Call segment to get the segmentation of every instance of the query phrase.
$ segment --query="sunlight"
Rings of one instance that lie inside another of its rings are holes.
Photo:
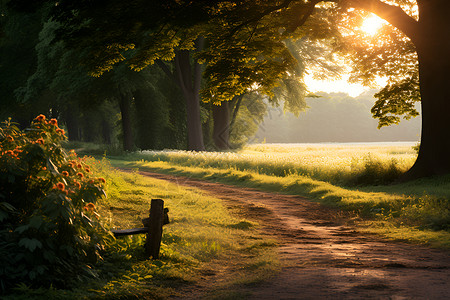
[[[364,20],[360,28],[360,30],[361,30],[368,35],[372,36],[376,34],[377,32],[385,22],[384,20],[373,14],[372,15]]]

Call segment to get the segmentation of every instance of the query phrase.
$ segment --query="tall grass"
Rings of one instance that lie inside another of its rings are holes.
[[[416,152],[410,145],[388,146],[374,145],[370,146],[354,145],[347,146],[339,145],[294,145],[286,146],[259,144],[248,146],[237,152],[202,152],[180,151],[145,151],[133,153],[129,158],[134,160],[157,161],[164,161],[183,166],[200,167],[205,168],[209,167],[221,169],[232,169],[242,171],[251,171],[261,174],[278,176],[303,175],[315,179],[345,186],[376,184],[383,184],[395,181],[398,177],[412,166],[416,157]]]

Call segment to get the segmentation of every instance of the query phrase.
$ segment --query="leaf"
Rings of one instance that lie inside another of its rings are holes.
[[[24,225],[17,227],[14,231],[19,233],[21,234],[27,230],[28,230],[30,226],[27,224],[25,225]]]
[[[33,238],[33,239],[26,238],[22,238],[19,242],[18,244],[23,247],[31,251],[32,252],[37,248],[42,248],[42,243],[38,240]]]
[[[7,210],[11,211],[11,212],[16,210],[15,207],[7,202],[1,202],[0,205],[0,207],[6,208],[4,209]],[[2,196],[1,193],[0,196]]]
[[[9,214],[1,210],[0,211],[0,222],[2,222],[8,218]]]
[[[39,216],[34,216],[30,218],[29,226],[34,228],[39,229],[43,222],[43,219]]]

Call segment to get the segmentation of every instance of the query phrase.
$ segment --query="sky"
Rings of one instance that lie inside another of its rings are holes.
[[[352,84],[348,83],[349,74],[344,74],[340,80],[318,80],[314,79],[312,75],[305,76],[304,81],[308,88],[309,92],[319,92],[321,91],[329,93],[336,92],[343,92],[348,94],[352,97],[356,97],[363,93],[371,88],[358,84]],[[372,14],[360,25],[360,30],[364,31],[366,35],[370,36],[374,35],[381,26],[386,22],[380,18],[373,14]],[[386,84],[386,78],[378,78],[376,81],[379,86],[374,88],[383,88]]]
[[[349,74],[343,75],[341,80],[318,80],[314,79],[312,75],[309,74],[304,77],[304,81],[310,92],[319,92],[321,91],[329,93],[336,92],[343,92],[348,94],[352,97],[357,97],[362,93],[370,89],[370,87],[366,87],[362,85],[358,84],[354,84],[348,83]],[[377,79],[378,88],[384,87],[386,83],[386,79],[384,78]]]

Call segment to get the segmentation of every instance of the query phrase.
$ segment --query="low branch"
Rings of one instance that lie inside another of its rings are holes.
[[[417,36],[418,28],[418,22],[413,18],[404,12],[402,8],[398,6],[385,3],[379,0],[341,0],[343,4],[349,7],[366,10],[366,11],[371,12],[382,18],[401,31],[412,40],[414,41]]]
[[[293,32],[294,31],[299,27],[300,27],[305,24],[305,23],[312,14],[313,14],[315,7],[318,3],[324,1],[322,0],[314,0],[307,3],[307,9],[305,13],[302,17],[298,19],[298,21],[293,24],[288,30],[289,32]]]

